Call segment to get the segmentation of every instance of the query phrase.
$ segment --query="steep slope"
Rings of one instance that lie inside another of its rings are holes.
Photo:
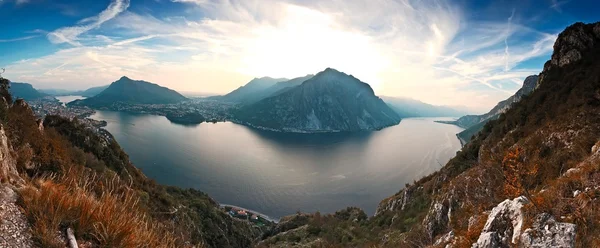
[[[277,95],[285,92],[295,87],[301,85],[305,81],[313,77],[315,75],[307,75],[307,76],[295,78],[287,81],[282,81],[275,84],[267,88],[252,95],[247,97],[243,100],[241,102],[245,104],[251,104],[259,101],[268,97]]]
[[[505,100],[500,102],[491,110],[487,113],[482,115],[467,115],[462,117],[455,121],[440,121],[440,123],[454,124],[466,129],[457,135],[463,144],[469,142],[472,136],[480,131],[489,120],[497,119],[499,115],[507,111],[511,106],[513,104],[521,100],[525,96],[529,94],[537,87],[538,77],[537,75],[532,75],[525,78],[523,85],[516,93]]]
[[[78,91],[71,90],[57,89],[40,89],[38,90],[41,94],[42,93],[54,96],[61,96],[72,95]]]
[[[523,98],[495,120],[489,121],[479,133],[439,171],[416,181],[380,203],[374,217],[363,221],[359,219],[346,221],[333,215],[322,216],[318,213],[294,218],[294,226],[287,222],[285,232],[276,232],[261,243],[276,247],[287,247],[309,245],[352,247],[600,247],[600,212],[596,211],[600,203],[600,117],[600,59],[600,23],[588,24],[576,23],[561,33],[556,40],[552,57],[544,66],[535,91]],[[280,230],[285,226],[278,226],[273,230]]]
[[[74,105],[84,105],[94,107],[104,107],[112,105],[114,103],[139,104],[165,104],[181,102],[188,99],[175,91],[158,85],[143,81],[133,80],[126,77],[122,77],[117,81],[113,82],[110,86],[95,96],[82,100],[80,100],[70,103]]]
[[[262,100],[254,104],[246,106],[239,110],[236,116],[241,122],[255,127],[288,132],[326,132],[372,130],[379,129],[399,123],[400,117],[379,98],[374,93],[370,86],[353,77],[333,69],[328,68],[300,85],[280,94]]]
[[[599,216],[595,213],[584,211],[578,203],[576,191],[584,192],[589,185],[596,184],[600,172],[597,165],[600,161],[597,147],[600,147],[600,128],[595,123],[600,122],[600,98],[597,93],[600,89],[600,62],[596,59],[600,54],[600,23],[586,25],[578,23],[567,28],[557,39],[551,60],[546,63],[539,79],[537,89],[517,103],[497,119],[489,122],[477,136],[453,159],[439,172],[425,178],[381,203],[377,213],[382,218],[406,215],[406,210],[414,206],[418,197],[426,198],[430,203],[422,222],[422,231],[431,242],[441,235],[453,230],[456,237],[448,239],[447,244],[474,243],[474,247],[485,247],[485,243],[500,247],[519,245],[527,247],[544,247],[542,239],[532,238],[531,234],[538,232],[539,228],[552,228],[556,225],[566,227],[574,224],[578,228],[562,233],[555,229],[546,229],[550,238],[539,237],[572,248],[577,241],[579,247],[595,247],[600,245],[600,240],[588,235],[598,232]],[[590,197],[585,202],[591,206],[600,204],[597,190],[589,190],[585,193]],[[527,232],[520,224],[535,222]],[[568,175],[569,168],[579,172]],[[488,216],[483,210],[492,210]]]
[[[130,162],[129,158],[110,134],[102,129],[96,129],[78,121],[49,115],[42,121],[35,118],[31,109],[24,100],[16,100],[13,105],[4,84],[4,79],[0,78],[0,136],[0,216],[4,220],[0,224],[0,243],[7,247],[31,247],[25,244],[34,242],[35,247],[66,247],[66,230],[71,229],[79,243],[87,247],[250,247],[267,227],[260,227],[231,217],[221,209],[216,201],[200,191],[160,185],[148,178]]]
[[[462,116],[468,113],[464,111],[445,106],[438,106],[429,104],[416,100],[408,98],[392,97],[380,97],[397,112],[399,116],[403,118],[414,117],[453,117]]]
[[[91,97],[95,96],[99,94],[110,86],[111,85],[106,85],[104,86],[92,87],[83,91],[79,91],[74,94],[74,95],[78,95],[86,97]]]
[[[38,90],[41,92],[49,95],[56,96],[62,96],[75,95],[79,96],[92,97],[98,94],[110,86],[106,85],[104,86],[93,87],[85,90],[75,90],[53,89],[44,89]]]
[[[233,102],[240,103],[248,101],[253,101],[256,99],[260,99],[262,92],[270,87],[274,86],[278,82],[288,81],[288,79],[282,78],[277,78],[263,77],[261,78],[255,78],[246,84],[231,92],[225,95],[221,96],[209,97],[212,99],[229,102]]]
[[[16,98],[21,98],[29,101],[39,99],[44,97],[47,96],[47,95],[36,90],[32,85],[27,83],[23,83],[11,82],[9,91],[13,96],[16,100]]]

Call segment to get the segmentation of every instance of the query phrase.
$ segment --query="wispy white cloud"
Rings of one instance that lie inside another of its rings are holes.
[[[408,96],[436,104],[478,106],[484,110],[516,91],[526,76],[536,73],[542,66],[516,69],[523,62],[550,53],[556,36],[537,31],[518,22],[518,11],[513,11],[508,19],[482,22],[466,19],[461,9],[446,1],[373,0],[369,1],[263,0],[225,1],[203,0],[172,0],[173,4],[188,4],[191,10],[202,14],[202,19],[188,19],[179,17],[163,18],[126,11],[130,1],[115,1],[98,16],[81,20],[76,26],[58,29],[47,36],[55,43],[68,43],[76,46],[48,56],[19,62],[9,66],[9,72],[20,80],[44,84],[56,82],[71,86],[78,82],[96,85],[109,83],[124,75],[148,80],[184,91],[226,92],[257,76],[292,77],[314,73],[327,67],[333,67],[352,74],[373,86],[378,94],[393,96]],[[103,35],[93,32],[94,28],[101,30]]]
[[[105,22],[112,19],[120,13],[124,11],[129,7],[130,1],[128,0],[113,0],[109,6],[103,11],[96,16],[84,19],[80,21],[78,26],[66,27],[60,28],[52,32],[48,33],[47,38],[53,43],[57,44],[66,43],[70,44],[74,46],[81,46],[81,43],[78,42],[78,38],[80,35],[93,29],[99,28]]]
[[[28,36],[22,37],[10,39],[0,39],[0,43],[12,42],[19,41],[27,40],[32,39],[40,36],[38,35],[32,35]]]

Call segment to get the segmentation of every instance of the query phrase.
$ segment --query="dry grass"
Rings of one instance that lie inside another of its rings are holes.
[[[91,172],[82,169],[78,170],[73,169],[59,177],[48,177],[31,182],[21,191],[22,199],[22,205],[33,226],[32,231],[37,242],[43,247],[65,247],[57,238],[59,233],[67,227],[72,227],[78,240],[91,242],[94,246],[105,247],[182,247],[177,238],[164,226],[148,217],[138,204],[139,197],[115,176],[111,176],[100,178]]]

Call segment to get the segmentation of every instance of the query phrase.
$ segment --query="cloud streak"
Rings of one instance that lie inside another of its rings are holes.
[[[86,23],[85,25],[81,25],[69,27],[64,27],[56,30],[47,34],[49,41],[55,44],[67,43],[76,46],[81,46],[81,42],[78,42],[78,37],[82,34],[87,32],[93,29],[99,28],[103,23],[112,19],[120,13],[124,11],[128,8],[130,4],[130,0],[113,0],[109,6],[103,11],[96,16],[84,19],[79,23]]]
[[[12,42],[19,41],[27,40],[32,39],[40,36],[38,35],[30,35],[32,36],[27,36],[18,38],[10,39],[0,39],[0,43]]]

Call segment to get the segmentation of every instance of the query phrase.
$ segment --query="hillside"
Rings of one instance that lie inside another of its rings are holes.
[[[600,215],[597,209],[600,204],[600,125],[600,59],[600,23],[590,24],[576,23],[561,33],[556,40],[552,57],[545,65],[539,77],[537,88],[528,96],[524,97],[496,119],[489,121],[479,133],[439,171],[416,181],[380,203],[375,216],[368,219],[360,218],[362,211],[355,209],[344,210],[332,215],[302,214],[286,217],[274,228],[269,237],[261,242],[262,247],[338,246],[343,247],[600,247]]]
[[[113,82],[110,86],[94,96],[83,100],[78,100],[69,104],[78,105],[83,105],[93,107],[108,107],[115,103],[136,104],[167,104],[180,102],[188,99],[175,91],[161,86],[144,81],[130,79],[126,77],[122,77],[117,81]],[[93,88],[87,93],[92,93],[101,89],[102,88]]]
[[[88,89],[84,90],[75,90],[53,89],[42,89],[38,91],[42,92],[42,93],[54,96],[67,96],[72,95],[77,96],[92,97],[98,94],[108,87],[110,85],[106,85],[104,86],[92,87]]]
[[[0,222],[0,247],[66,247],[67,229],[71,229],[81,247],[250,247],[269,226],[261,227],[231,217],[221,209],[216,201],[200,191],[159,185],[147,177],[131,163],[128,157],[109,133],[103,130],[87,126],[76,119],[70,120],[56,116],[46,116],[43,122],[36,120],[31,109],[25,101],[19,99],[13,103],[7,90],[8,80],[0,78],[0,96],[7,101],[0,101],[0,199],[0,218],[7,221]]]
[[[250,101],[254,101],[261,98],[265,90],[275,85],[276,83],[281,82],[288,81],[288,79],[282,78],[277,78],[263,77],[261,78],[255,78],[246,84],[231,92],[223,96],[219,96],[209,97],[211,99],[229,102],[241,103]]]
[[[104,86],[92,87],[88,89],[82,91],[78,91],[73,94],[74,95],[78,95],[86,97],[91,97],[95,96],[99,94],[110,86],[111,85],[106,85]]]
[[[40,93],[47,94],[53,96],[62,96],[73,95],[74,92],[77,92],[72,90],[56,89],[40,89],[38,90]]]
[[[235,116],[240,122],[259,128],[288,132],[329,132],[346,131],[375,130],[398,124],[401,118],[379,98],[374,93],[370,86],[351,76],[335,70],[328,68],[300,85],[282,93],[245,106],[238,111]]]
[[[23,83],[11,82],[9,91],[15,99],[17,98],[21,98],[27,100],[34,100],[42,98],[46,96],[47,96],[47,94],[41,93],[35,89],[32,85],[27,83]]]
[[[259,101],[266,98],[280,94],[292,89],[297,86],[301,85],[305,81],[313,77],[315,75],[307,75],[307,76],[295,78],[290,80],[282,81],[278,82],[275,84],[260,91],[259,91],[252,95],[245,98],[241,103],[247,104],[251,104]]]
[[[457,134],[457,135],[463,145],[468,142],[469,142],[473,135],[481,131],[484,126],[488,121],[496,119],[503,113],[507,111],[513,104],[521,100],[525,96],[531,93],[537,87],[538,77],[537,75],[531,75],[524,80],[523,85],[516,93],[505,100],[500,102],[488,112],[482,115],[468,115],[460,117],[457,121],[438,121],[441,123],[452,124],[466,129]]]
[[[468,114],[464,111],[445,106],[438,106],[429,104],[416,100],[408,98],[394,97],[381,97],[394,111],[396,111],[401,118],[418,117],[455,117],[462,116]]]

